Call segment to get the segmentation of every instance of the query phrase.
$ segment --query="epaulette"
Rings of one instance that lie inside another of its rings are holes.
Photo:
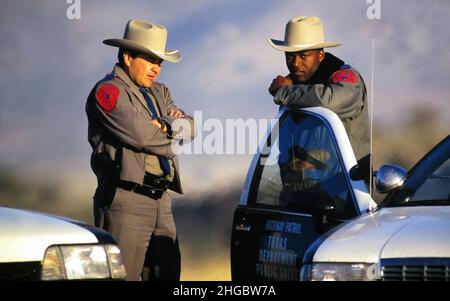
[[[103,82],[104,81],[110,81],[112,80],[117,76],[115,72],[113,71],[108,74],[106,75],[105,76],[101,81]]]

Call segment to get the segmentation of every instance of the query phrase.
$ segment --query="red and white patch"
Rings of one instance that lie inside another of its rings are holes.
[[[116,106],[118,97],[119,97],[119,88],[112,84],[103,84],[97,89],[96,93],[96,97],[98,102],[102,108],[109,112],[113,110]]]
[[[350,70],[340,70],[333,73],[332,78],[333,83],[344,82],[356,83],[358,80],[358,78],[356,74]]]

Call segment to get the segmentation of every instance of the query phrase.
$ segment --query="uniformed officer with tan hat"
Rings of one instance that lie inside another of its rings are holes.
[[[133,19],[128,22],[122,39],[108,39],[102,43],[119,48],[118,62],[111,73],[95,84],[87,100],[86,109],[88,120],[88,138],[93,150],[91,158],[91,166],[98,179],[98,185],[94,197],[94,213],[96,225],[110,231],[116,239],[121,250],[129,281],[140,279],[149,242],[157,238],[165,238],[169,243],[163,253],[179,262],[179,252],[170,196],[167,189],[182,193],[177,160],[174,145],[193,139],[196,134],[194,121],[175,105],[168,88],[163,84],[156,81],[161,71],[162,61],[177,62],[181,61],[181,54],[176,50],[166,49],[167,31],[164,26],[146,21]],[[164,272],[167,262],[158,267],[160,272]],[[179,271],[174,273],[179,279]]]
[[[275,104],[302,107],[322,106],[332,110],[339,116],[345,127],[356,157],[363,172],[362,176],[368,183],[370,175],[370,134],[366,88],[363,79],[356,69],[346,64],[340,59],[328,52],[324,52],[324,48],[336,47],[342,44],[332,41],[325,41],[322,22],[319,17],[298,16],[293,18],[286,24],[284,40],[269,39],[270,45],[277,50],[284,51],[289,74],[285,76],[280,75],[275,78],[269,88],[269,92],[273,95]]]

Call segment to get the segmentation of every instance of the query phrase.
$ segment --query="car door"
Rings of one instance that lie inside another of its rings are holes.
[[[360,214],[360,210],[341,152],[342,148],[338,147],[337,138],[327,119],[319,114],[306,111],[291,111],[284,109],[279,115],[278,121],[273,127],[259,153],[255,156],[246,181],[240,204],[235,210],[233,222],[231,248],[231,267],[233,280],[298,280],[299,271],[304,253],[308,246],[323,233],[341,223]],[[334,205],[328,206],[331,199]],[[343,140],[348,143],[348,138]]]

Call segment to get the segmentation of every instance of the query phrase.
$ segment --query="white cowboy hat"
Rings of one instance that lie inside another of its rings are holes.
[[[319,17],[295,16],[286,24],[285,33],[285,41],[269,39],[269,42],[272,47],[278,50],[286,52],[292,52],[330,47],[336,47],[342,44],[333,41],[325,42],[324,35],[323,25]]]
[[[178,50],[166,50],[167,29],[161,25],[142,20],[131,19],[127,23],[123,38],[124,39],[108,39],[103,41],[104,44],[112,46],[135,51],[146,54],[155,55],[160,58],[172,62],[178,62],[181,60],[181,56]]]

